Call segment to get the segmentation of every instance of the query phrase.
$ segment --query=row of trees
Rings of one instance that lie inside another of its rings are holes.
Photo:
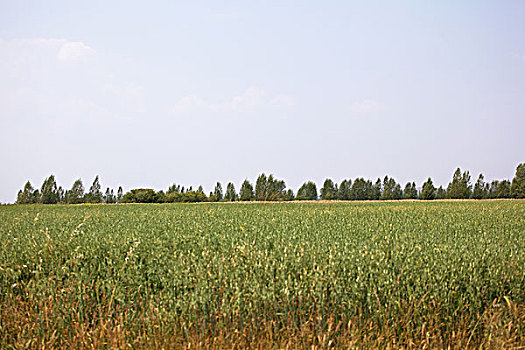
[[[38,203],[47,204],[65,203],[69,204],[92,203],[115,203],[120,202],[123,197],[123,188],[119,187],[116,195],[113,189],[107,188],[105,194],[102,193],[99,178],[100,177],[96,176],[88,192],[85,192],[84,186],[81,179],[76,180],[70,190],[65,190],[60,186],[57,185],[54,174],[45,179],[40,189],[35,189],[28,180],[23,189],[18,192],[17,203],[22,204]]]
[[[109,187],[102,193],[98,175],[86,193],[81,179],[76,180],[71,189],[65,190],[57,185],[54,174],[45,179],[40,189],[34,189],[29,180],[18,194],[17,203],[21,204],[34,203],[52,204],[57,203],[77,204],[82,203],[159,203],[219,201],[280,201],[303,200],[384,200],[417,199],[429,200],[450,198],[455,199],[525,198],[525,163],[518,165],[512,183],[508,180],[485,182],[483,174],[479,174],[476,183],[472,185],[469,171],[462,172],[460,168],[455,171],[451,181],[446,188],[436,188],[430,177],[419,191],[414,182],[409,182],[403,187],[392,178],[386,175],[382,181],[379,177],[375,182],[361,178],[343,180],[339,185],[329,178],[325,180],[319,192],[315,183],[311,181],[305,182],[298,190],[296,194],[290,189],[286,189],[285,182],[276,178],[272,175],[267,176],[263,173],[256,179],[255,188],[247,179],[243,182],[238,194],[233,183],[228,183],[224,192],[221,182],[217,182],[213,191],[206,195],[201,185],[196,190],[175,184],[169,187],[166,192],[149,189],[134,189],[124,194],[121,186],[116,193]]]

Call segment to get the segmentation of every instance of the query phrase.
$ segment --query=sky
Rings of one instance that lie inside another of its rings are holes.
[[[305,181],[314,180],[320,187],[326,177],[338,182],[348,178],[364,177],[373,180],[388,175],[403,185],[414,180],[418,187],[430,176],[436,186],[448,184],[456,167],[470,171],[473,183],[481,171],[487,180],[513,178],[517,165],[525,160],[525,2],[521,1],[197,1],[0,1],[0,203],[12,202],[28,179],[37,189],[51,173],[66,190],[80,177],[87,190],[97,174],[103,187],[166,189],[172,183],[212,190],[216,182],[233,182],[238,190],[244,178],[254,182],[259,173],[273,174],[295,190]]]

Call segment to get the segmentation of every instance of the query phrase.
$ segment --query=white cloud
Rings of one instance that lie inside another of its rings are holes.
[[[188,95],[181,98],[171,110],[171,113],[178,116],[185,114],[200,107],[207,107],[207,105],[202,99],[197,96],[193,95]]]
[[[234,96],[229,102],[214,104],[209,105],[212,110],[219,111],[246,111],[251,110],[256,107],[264,103],[263,96],[264,98],[264,90],[254,87],[250,87],[242,95]]]
[[[355,102],[350,105],[350,112],[354,114],[361,115],[368,115],[383,111],[384,109],[382,105],[378,102],[372,99],[366,99],[359,101]]]
[[[57,58],[61,61],[75,61],[80,59],[84,57],[91,56],[95,54],[94,50],[85,44],[81,42],[65,42],[60,48],[57,54]]]
[[[288,107],[293,106],[296,104],[296,100],[293,96],[285,95],[277,95],[277,96],[273,98],[270,102],[271,105],[278,106]]]
[[[295,98],[288,95],[277,95],[270,99],[265,98],[265,91],[257,87],[249,87],[244,93],[232,97],[229,101],[214,103],[209,102],[198,96],[194,95],[188,95],[181,98],[171,110],[171,114],[180,115],[185,114],[199,109],[203,109],[215,112],[249,112],[268,105],[283,107],[287,107],[295,105]]]
[[[99,55],[91,48],[84,43],[55,38],[38,38],[0,39],[0,115],[5,116],[13,123],[20,119],[44,122],[46,120],[81,120],[102,122],[103,120],[128,119],[137,113],[145,110],[143,100],[143,87],[133,82],[123,82],[116,79],[111,67],[120,64],[120,61],[111,61],[108,57]],[[99,56],[95,60],[84,60],[95,55]],[[63,64],[74,62],[79,64]]]

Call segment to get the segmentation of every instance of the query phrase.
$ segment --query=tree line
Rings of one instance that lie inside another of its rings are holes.
[[[62,203],[69,204],[92,203],[180,203],[236,201],[281,201],[304,200],[385,200],[416,199],[426,200],[441,199],[485,199],[508,198],[525,198],[525,162],[517,166],[515,177],[511,180],[495,180],[489,183],[485,182],[483,174],[479,174],[476,182],[472,185],[469,171],[462,172],[460,168],[456,169],[448,186],[436,188],[430,176],[422,185],[421,190],[417,188],[415,182],[409,182],[403,187],[392,178],[387,176],[374,182],[363,178],[349,179],[342,180],[339,184],[330,179],[326,179],[319,191],[315,183],[311,181],[306,182],[294,193],[292,189],[287,189],[284,180],[277,179],[272,175],[266,176],[264,173],[258,176],[254,186],[248,179],[244,180],[238,193],[233,183],[229,182],[224,191],[221,183],[218,181],[213,191],[206,195],[201,185],[196,189],[174,184],[165,191],[150,189],[133,189],[125,193],[120,185],[116,192],[109,187],[103,192],[97,175],[87,193],[81,179],[76,180],[70,189],[66,190],[58,185],[53,174],[46,178],[39,189],[35,189],[28,180],[25,185],[18,193],[17,204],[28,204],[32,203],[51,204]]]

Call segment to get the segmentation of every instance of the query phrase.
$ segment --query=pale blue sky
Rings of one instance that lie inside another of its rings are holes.
[[[104,187],[165,189],[172,183],[205,187],[210,192],[216,181],[233,181],[238,189],[244,177],[254,181],[259,172],[273,173],[295,191],[306,179],[321,183],[327,176],[336,181],[360,176],[373,179],[390,175],[403,185],[412,180],[419,186],[430,175],[436,185],[447,185],[456,167],[471,171],[473,182],[481,171],[487,180],[513,177],[517,165],[525,160],[525,2],[521,1],[212,1],[160,2],[116,1],[0,1],[0,202],[12,202],[28,178],[37,188],[51,172],[66,189],[80,176],[87,189],[97,173]]]

